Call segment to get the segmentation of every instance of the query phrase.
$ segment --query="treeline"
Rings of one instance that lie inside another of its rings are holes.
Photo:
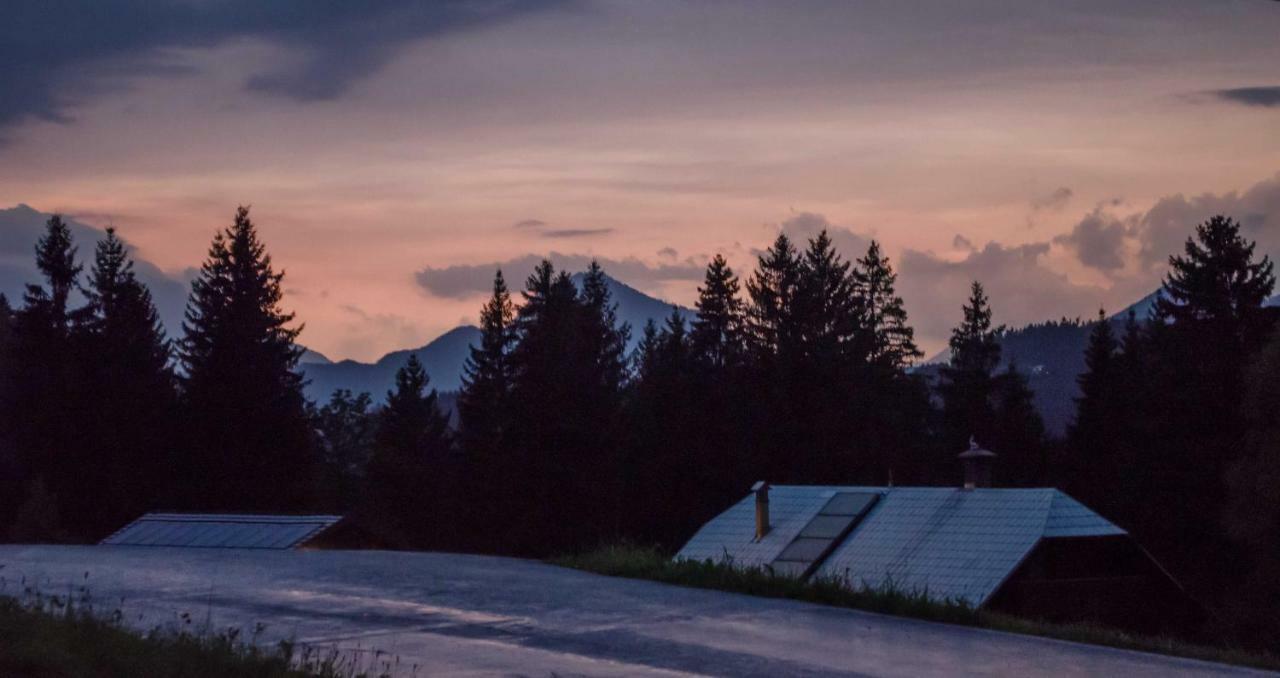
[[[368,395],[337,391],[326,404],[306,403],[297,369],[299,328],[281,307],[281,281],[244,208],[213,241],[191,294],[181,339],[166,339],[146,289],[134,278],[125,245],[109,230],[86,276],[64,223],[53,217],[35,251],[44,284],[30,285],[18,309],[0,299],[0,517],[13,539],[96,540],[146,509],[332,511],[348,514],[351,544],[547,556],[622,538],[675,547],[757,481],[826,484],[956,484],[960,475],[955,457],[973,439],[998,453],[997,485],[1062,486],[1131,531],[1217,611],[1217,628],[1258,643],[1276,631],[1263,622],[1278,602],[1280,460],[1272,404],[1280,403],[1280,343],[1271,339],[1275,316],[1261,306],[1275,285],[1269,260],[1257,259],[1234,221],[1218,217],[1199,227],[1165,280],[1166,297],[1151,319],[1133,319],[1121,338],[1099,321],[1088,352],[1077,421],[1065,441],[1048,439],[1017,361],[1002,368],[999,327],[983,288],[975,281],[950,339],[951,361],[933,375],[912,369],[920,357],[890,263],[876,242],[850,260],[823,234],[800,244],[780,234],[743,279],[718,255],[709,263],[691,323],[674,310],[665,322],[634,329],[618,323],[605,272],[594,263],[579,280],[543,261],[514,296],[500,271],[481,313],[482,338],[468,359],[454,428],[416,357],[401,370],[382,407]],[[642,334],[634,356],[625,352],[632,330]]]

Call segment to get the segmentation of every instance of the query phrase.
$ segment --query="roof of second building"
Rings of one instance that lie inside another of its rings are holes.
[[[197,513],[147,513],[100,542],[105,545],[154,546],[221,548],[286,549],[297,548],[341,520],[342,516],[328,515],[205,514]]]
[[[1123,535],[1124,531],[1056,489],[905,487],[775,486],[770,491],[771,531],[757,543],[754,538],[754,499],[750,495],[705,525],[678,554],[679,558],[721,560],[727,558],[739,566],[769,566],[837,492],[870,492],[881,497],[866,516],[822,563],[816,575],[842,577],[852,584],[876,587],[890,585],[911,590],[924,590],[936,598],[955,598],[980,606],[1012,572],[1042,537]]]

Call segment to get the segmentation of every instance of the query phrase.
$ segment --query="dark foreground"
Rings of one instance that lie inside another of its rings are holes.
[[[530,561],[450,554],[328,551],[286,552],[111,547],[0,546],[0,575],[5,594],[18,595],[24,585],[61,596],[86,581],[99,611],[122,610],[126,623],[145,630],[158,625],[207,625],[217,632],[236,625],[247,638],[256,632],[264,644],[290,638],[317,647],[347,649],[367,658],[379,654],[404,675],[719,675],[819,676],[1090,675],[1156,676],[1257,673],[1222,665],[897,618],[802,603],[597,576]]]

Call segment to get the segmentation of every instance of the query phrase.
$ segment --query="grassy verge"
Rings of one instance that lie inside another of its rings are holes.
[[[604,547],[585,553],[551,559],[554,564],[610,576],[644,579],[691,587],[721,590],[765,597],[784,598],[913,618],[1065,640],[1280,671],[1280,656],[1250,652],[1238,649],[1198,645],[1171,638],[1138,636],[1113,629],[1087,624],[1057,624],[1018,618],[975,608],[956,600],[933,600],[926,592],[902,590],[893,586],[853,589],[837,579],[821,579],[805,582],[760,568],[734,567],[730,561],[718,562],[673,561],[658,549],[623,544]]]
[[[21,602],[13,598],[0,596],[0,675],[48,678],[145,676],[195,678],[218,677],[289,678],[308,676],[331,678],[357,675],[335,655],[317,656],[297,652],[290,642],[267,648],[242,642],[235,631],[211,634],[156,630],[141,635],[122,627],[118,614],[105,619],[58,598],[40,598],[38,602]]]

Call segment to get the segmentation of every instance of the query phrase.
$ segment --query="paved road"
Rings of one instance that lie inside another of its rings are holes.
[[[127,622],[142,628],[181,623],[182,613],[218,629],[236,625],[250,634],[255,624],[266,624],[263,641],[292,637],[308,645],[354,652],[363,664],[389,662],[404,675],[592,675],[831,676],[1094,675],[1135,677],[1250,673],[1220,665],[923,622],[808,604],[602,577],[524,560],[450,554],[322,551],[283,552],[84,546],[0,546],[0,591],[11,595],[33,582],[45,593],[63,593],[87,580],[99,611],[122,607]]]

